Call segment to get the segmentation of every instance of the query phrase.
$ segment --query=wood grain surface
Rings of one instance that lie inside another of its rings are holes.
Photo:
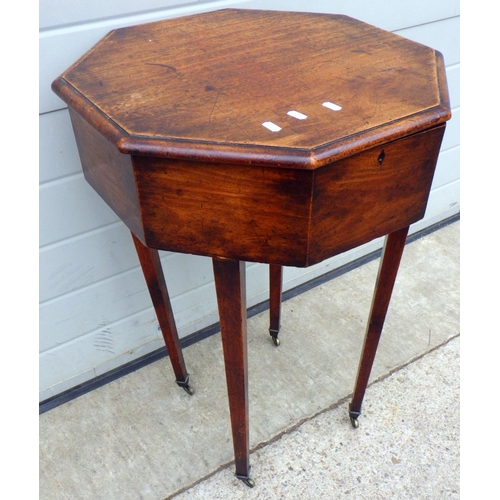
[[[53,90],[98,129],[124,153],[196,159],[207,161],[241,162],[300,168],[314,168],[378,144],[414,133],[447,120],[450,115],[442,57],[435,50],[345,16],[306,13],[227,9],[219,11],[113,30],[53,83]],[[280,129],[274,132],[262,125],[269,121]],[[323,103],[332,103],[342,108],[338,111],[325,107]],[[308,118],[302,119],[289,115],[292,110]]]

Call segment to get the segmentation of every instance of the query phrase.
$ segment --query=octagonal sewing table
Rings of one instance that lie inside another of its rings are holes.
[[[424,216],[441,142],[450,111],[443,59],[437,51],[351,18],[335,15],[229,9],[113,30],[52,83],[53,91],[68,104],[85,178],[130,229],[163,334],[178,384],[192,394],[157,250],[187,253],[212,257],[223,345],[237,476],[251,486],[249,455],[245,281],[245,260],[270,264],[270,335],[278,346],[283,266],[309,266],[385,235],[386,238],[350,410],[351,423],[356,426],[409,227]]]

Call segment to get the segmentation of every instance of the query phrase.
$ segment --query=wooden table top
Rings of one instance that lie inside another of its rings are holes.
[[[113,30],[53,83],[53,90],[123,153],[206,161],[281,166],[302,169],[311,169],[445,122],[451,116],[442,56],[435,50],[345,16],[307,13],[229,9]]]

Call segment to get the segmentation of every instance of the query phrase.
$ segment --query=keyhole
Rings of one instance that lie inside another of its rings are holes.
[[[383,149],[378,158],[378,160],[379,164],[382,165],[383,160],[384,162],[385,156],[385,152]]]

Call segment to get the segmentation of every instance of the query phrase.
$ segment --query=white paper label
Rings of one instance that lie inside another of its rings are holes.
[[[280,127],[272,122],[265,122],[261,124],[268,129],[273,132],[277,132],[281,130],[281,127]]]
[[[342,107],[334,103],[330,102],[324,102],[322,105],[327,108],[336,111],[338,111],[342,109]]]
[[[287,113],[288,115],[300,120],[303,120],[307,118],[307,115],[304,114],[294,110],[292,110]]]

